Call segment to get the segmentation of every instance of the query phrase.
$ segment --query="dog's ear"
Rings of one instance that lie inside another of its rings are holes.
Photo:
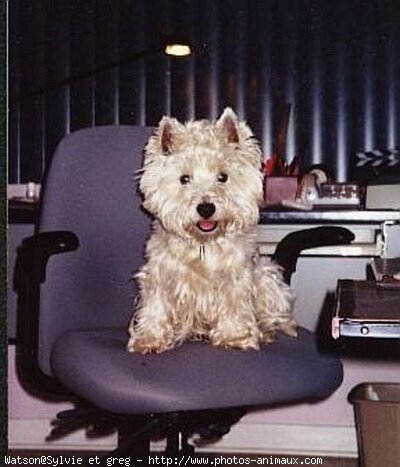
[[[228,143],[238,143],[239,141],[238,119],[236,115],[233,110],[229,107],[224,109],[222,114],[218,120],[216,124],[218,129],[224,132],[226,136]]]
[[[174,118],[169,117],[165,115],[160,121],[158,129],[158,133],[160,140],[161,149],[163,154],[168,155],[173,152],[174,132],[182,125]]]

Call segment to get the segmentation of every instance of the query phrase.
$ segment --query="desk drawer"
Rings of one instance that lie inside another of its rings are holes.
[[[306,250],[301,254],[311,256],[381,256],[383,251],[383,242],[382,225],[378,224],[347,224],[341,226],[347,228],[353,232],[355,239],[351,245],[344,245],[314,248]],[[258,242],[260,254],[265,255],[271,255],[275,250],[277,243],[289,233],[296,231],[321,226],[317,224],[308,225],[290,224],[260,224],[258,227]]]

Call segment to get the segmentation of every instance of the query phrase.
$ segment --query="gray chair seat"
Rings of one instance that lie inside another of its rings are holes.
[[[125,328],[110,328],[97,330],[69,331],[60,337],[53,348],[51,363],[54,374],[69,389],[99,407],[117,413],[134,414],[185,411],[242,406],[277,404],[281,402],[320,399],[332,393],[342,380],[342,367],[339,359],[318,353],[314,334],[301,328],[299,337],[295,339],[279,334],[276,341],[258,351],[225,350],[203,342],[190,342],[165,353],[154,355],[129,354],[124,349],[127,337]]]

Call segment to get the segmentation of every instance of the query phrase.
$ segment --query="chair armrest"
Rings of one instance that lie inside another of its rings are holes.
[[[50,256],[76,250],[79,246],[79,240],[73,232],[67,231],[52,231],[48,232],[43,232],[34,235],[23,240],[22,244],[18,250],[18,258],[20,270],[18,271],[26,277],[29,277],[31,281],[40,282],[44,282],[46,277],[46,267]]]
[[[17,260],[14,275],[14,287],[17,293],[17,338],[16,342],[17,350],[17,372],[21,383],[29,392],[54,397],[55,395],[65,397],[69,392],[54,379],[41,372],[38,363],[38,330],[40,299],[40,288],[46,277],[46,267],[50,256],[76,250],[79,246],[79,241],[74,233],[67,231],[52,231],[50,232],[43,232],[24,239],[18,250]]]
[[[296,268],[297,260],[302,251],[308,249],[318,247],[327,246],[344,245],[349,244],[354,240],[355,236],[349,229],[337,226],[324,226],[301,230],[290,233],[283,238],[278,244],[272,259],[284,269],[284,279],[289,284],[291,275],[295,272]]]

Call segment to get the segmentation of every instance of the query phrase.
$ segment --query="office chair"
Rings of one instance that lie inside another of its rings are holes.
[[[187,440],[195,432],[203,442],[218,439],[251,407],[317,400],[328,396],[341,384],[342,364],[335,356],[322,354],[317,347],[314,334],[300,327],[298,339],[279,334],[275,342],[257,351],[219,349],[205,342],[189,342],[157,356],[126,353],[127,327],[133,309],[136,292],[133,274],[143,262],[144,243],[150,232],[150,218],[142,211],[134,177],[142,162],[142,149],[154,129],[145,127],[105,126],[78,131],[67,136],[57,148],[44,184],[38,233],[24,241],[19,250],[17,267],[19,307],[17,370],[22,383],[30,390],[48,396],[74,400],[77,408],[58,414],[49,438],[53,439],[85,426],[89,437],[118,431],[118,447],[113,454],[120,456],[127,454],[139,458],[148,455],[150,438],[167,437],[167,454],[171,456],[194,452]],[[288,281],[302,249],[322,245],[349,243],[353,237],[348,230],[338,227],[321,227],[291,234],[277,249],[274,259],[288,271],[285,277]]]

